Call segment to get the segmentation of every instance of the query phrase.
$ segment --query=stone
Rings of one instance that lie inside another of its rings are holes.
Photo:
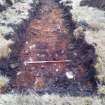
[[[66,72],[66,77],[69,79],[73,79],[74,77],[74,76],[73,72],[69,71],[70,72]]]

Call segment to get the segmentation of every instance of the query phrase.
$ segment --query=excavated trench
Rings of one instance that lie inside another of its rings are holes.
[[[50,93],[69,93],[72,95],[78,95],[85,94],[85,95],[93,93],[96,90],[95,69],[94,67],[96,59],[95,50],[93,46],[86,43],[85,38],[81,35],[80,34],[77,40],[73,34],[73,32],[75,28],[75,25],[73,21],[71,16],[68,11],[68,8],[64,7],[53,0],[40,0],[40,4],[35,17],[32,19],[26,29],[25,36],[25,38],[22,45],[19,50],[12,54],[12,58],[14,58],[14,62],[18,62],[18,66],[16,65],[11,65],[15,68],[11,72],[11,70],[7,71],[10,73],[12,72],[15,73],[11,75],[11,80],[7,87],[6,85],[5,91],[11,91],[20,92],[29,90],[29,89],[39,93],[47,92]],[[13,49],[17,50],[16,48]]]

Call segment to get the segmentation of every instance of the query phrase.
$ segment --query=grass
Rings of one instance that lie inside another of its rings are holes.
[[[9,81],[9,80],[10,79],[5,76],[0,75],[0,88],[1,88],[6,85]]]
[[[0,105],[104,105],[105,101],[105,99],[104,101],[105,97],[102,98],[104,99],[101,99],[101,98],[97,96],[93,97],[78,97],[68,96],[70,95],[66,96],[61,96],[53,94],[50,95],[46,94],[42,96],[36,95],[38,94],[32,94],[32,93],[29,95],[23,95],[13,94],[15,95],[11,94],[1,95],[0,98]]]

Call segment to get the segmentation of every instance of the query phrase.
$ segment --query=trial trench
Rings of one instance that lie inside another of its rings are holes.
[[[20,64],[19,65],[15,70],[15,76],[8,85],[5,91],[9,90],[20,91],[27,91],[28,89],[33,90],[36,92],[60,93],[69,93],[72,95],[78,95],[82,93],[85,94],[83,93],[89,94],[96,90],[95,70],[94,66],[95,64],[96,56],[94,47],[86,42],[84,37],[80,37],[77,40],[73,34],[74,28],[75,30],[75,25],[70,14],[70,13],[66,7],[57,3],[59,1],[49,0],[40,0],[40,4],[35,17],[31,20],[26,29],[24,42],[23,43],[20,50],[18,52],[17,57]]]

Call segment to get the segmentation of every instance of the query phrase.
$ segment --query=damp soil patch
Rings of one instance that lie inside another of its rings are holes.
[[[95,93],[97,87],[95,75],[96,75],[95,67],[94,66],[96,62],[96,56],[94,47],[86,42],[84,36],[80,32],[78,38],[73,35],[73,31],[76,29],[75,24],[72,19],[72,17],[69,11],[68,7],[65,7],[61,4],[59,5],[57,0],[56,2],[52,0],[40,0],[40,4],[39,7],[36,12],[36,16],[29,22],[23,34],[24,34],[23,40],[21,46],[20,44],[19,49],[15,48],[13,54],[11,54],[13,65],[10,58],[8,62],[7,67],[9,65],[8,69],[4,70],[4,74],[7,74],[11,79],[8,85],[8,86],[5,87],[4,92],[15,92],[21,93],[21,92],[25,93],[29,93],[29,91],[31,91],[39,93],[48,93],[65,94],[69,94],[75,96],[91,95],[91,94]],[[4,65],[0,65],[0,67],[6,67],[5,64],[7,63],[1,63]]]

